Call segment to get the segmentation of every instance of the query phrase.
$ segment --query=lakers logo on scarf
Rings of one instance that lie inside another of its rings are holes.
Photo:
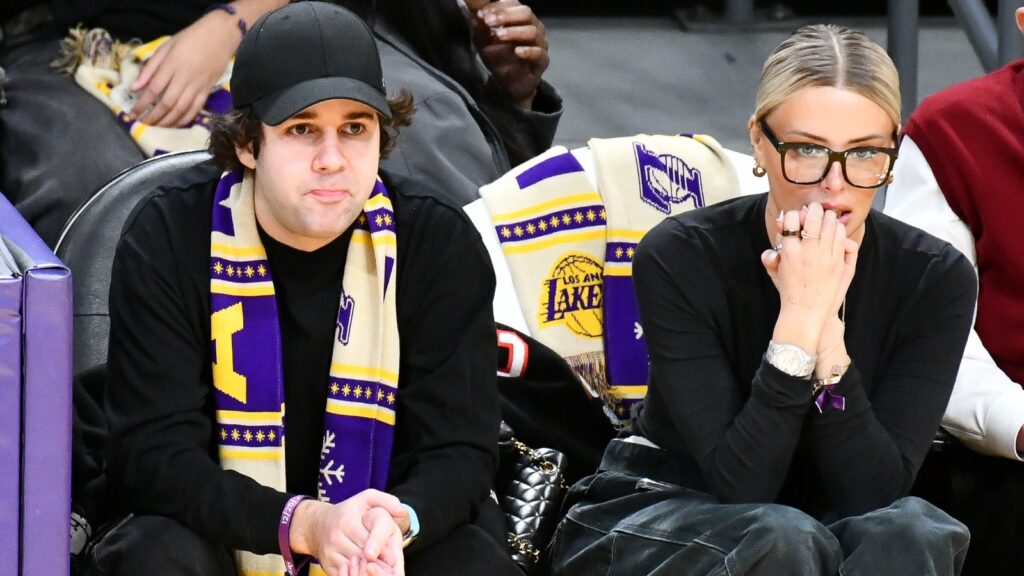
[[[671,214],[671,204],[681,204],[692,201],[694,209],[703,207],[704,202],[700,171],[687,165],[683,159],[671,154],[655,155],[642,144],[635,143],[634,148],[638,166],[638,173],[642,200],[664,214]]]
[[[665,217],[738,195],[738,183],[734,170],[717,142],[706,136],[640,136],[589,141],[596,169],[596,186],[590,181],[578,160],[564,148],[557,147],[520,166],[481,190],[510,268],[532,335],[559,353],[606,402],[606,412],[614,423],[623,424],[636,414],[635,408],[646,394],[648,361],[631,278],[633,257],[641,237]]]
[[[245,474],[264,485],[283,491],[286,487],[284,448],[287,423],[281,355],[281,342],[271,270],[255,224],[253,173],[238,171],[224,174],[215,193],[211,239],[211,336],[219,450],[222,467]],[[326,502],[340,502],[367,488],[385,489],[391,454],[399,367],[394,268],[396,249],[394,212],[383,184],[378,181],[356,224],[348,251],[329,378],[317,497]],[[236,553],[241,574],[284,573],[283,559],[275,555],[259,556],[245,552]]]
[[[601,197],[589,181],[578,161],[564,147],[556,147],[521,166],[481,190],[512,272],[516,290],[533,336],[559,353],[588,384],[599,389],[605,381],[601,340],[604,328],[600,279],[604,265],[603,249],[606,215]]]
[[[601,264],[585,255],[570,253],[558,261],[545,282],[547,290],[542,293],[543,300],[541,304],[542,324],[563,323],[576,334],[585,337],[599,337],[603,334],[602,305],[603,272]]]

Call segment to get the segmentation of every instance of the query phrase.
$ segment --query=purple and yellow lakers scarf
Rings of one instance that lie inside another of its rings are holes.
[[[647,391],[648,360],[632,282],[632,261],[637,244],[647,231],[666,217],[738,195],[739,188],[734,169],[715,139],[705,136],[639,136],[590,140],[598,186],[594,188],[577,159],[563,147],[556,147],[517,168],[481,190],[495,227],[532,335],[564,357],[577,374],[604,400],[609,418],[617,425],[628,423]]]
[[[281,492],[286,489],[285,460],[286,413],[281,353],[281,339],[270,265],[258,234],[254,205],[254,184],[252,171],[225,172],[215,192],[211,241],[211,334],[220,462],[223,468],[237,471]],[[317,498],[334,504],[368,488],[385,489],[392,449],[399,364],[399,346],[395,299],[395,217],[384,185],[378,181],[355,225],[347,257],[333,349],[321,451]],[[237,552],[240,573],[248,575],[284,573],[281,556]]]
[[[131,89],[146,62],[170,36],[164,36],[143,45],[136,41],[125,43],[114,40],[108,32],[101,28],[86,29],[80,27],[72,29],[63,43],[62,52],[56,65],[73,75],[77,84],[109,108],[148,157],[171,152],[205,149],[210,135],[209,125],[213,114],[224,114],[231,110],[229,83],[232,67],[230,62],[212,89],[199,113],[188,125],[181,127],[164,127],[151,125],[131,117],[129,113],[135,104],[135,96]]]

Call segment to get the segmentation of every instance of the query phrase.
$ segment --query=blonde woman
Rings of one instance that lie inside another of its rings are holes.
[[[569,496],[574,505],[556,535],[552,557],[554,574],[871,574],[958,574],[970,537],[964,526],[924,500],[907,496],[947,403],[971,322],[976,288],[971,265],[951,246],[871,210],[873,194],[891,177],[900,115],[897,72],[883,50],[858,31],[823,25],[801,28],[776,48],[765,64],[749,130],[758,176],[767,176],[768,194],[744,197],[666,220],[643,239],[634,261],[634,277],[651,366],[649,394],[634,429],[609,445],[598,473],[579,482]]]

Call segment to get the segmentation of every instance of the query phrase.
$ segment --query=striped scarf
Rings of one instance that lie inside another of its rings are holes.
[[[285,452],[286,416],[280,335],[271,270],[255,221],[253,172],[240,170],[223,174],[215,193],[211,242],[211,335],[213,351],[213,380],[216,391],[216,419],[221,467],[239,472],[278,491],[286,491]],[[330,370],[318,485],[318,500],[337,503],[368,488],[385,489],[392,450],[399,360],[394,268],[396,246],[394,213],[384,185],[378,181],[353,230],[345,268]],[[238,551],[236,556],[241,575],[284,573],[282,557]]]
[[[666,217],[739,195],[736,174],[720,145],[709,136],[639,136],[589,141],[598,174],[596,190],[575,157],[563,147],[556,147],[518,167],[481,190],[511,272],[532,335],[564,357],[577,375],[605,400],[607,415],[614,424],[624,426],[632,419],[647,390],[648,360],[632,284],[632,260],[637,244],[647,231]]]
[[[114,41],[106,31],[99,28],[88,30],[75,28],[64,42],[61,55],[55,65],[73,74],[77,84],[109,108],[129,133],[141,150],[149,157],[170,152],[205,149],[210,135],[209,124],[213,114],[226,114],[232,107],[228,86],[231,70],[231,63],[211,91],[202,109],[189,125],[181,127],[165,127],[153,126],[131,118],[129,113],[134,105],[136,96],[130,89],[146,62],[170,36],[165,36],[143,45]]]

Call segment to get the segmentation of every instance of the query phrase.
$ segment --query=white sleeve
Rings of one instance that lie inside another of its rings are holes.
[[[490,257],[496,280],[493,304],[493,310],[495,321],[516,329],[526,334],[530,334],[530,330],[523,314],[519,299],[514,286],[510,269],[501,247],[490,215],[482,198],[466,205],[463,209],[477,229],[481,237]]]
[[[1024,389],[1013,381],[998,367],[973,328],[969,335],[959,372],[942,425],[965,444],[978,452],[1021,460],[1021,455],[1016,452],[1016,438],[1024,422]],[[904,136],[894,172],[894,181],[888,187],[884,212],[950,243],[964,254],[977,269],[974,239],[968,227],[950,208],[922,152],[909,136]]]

